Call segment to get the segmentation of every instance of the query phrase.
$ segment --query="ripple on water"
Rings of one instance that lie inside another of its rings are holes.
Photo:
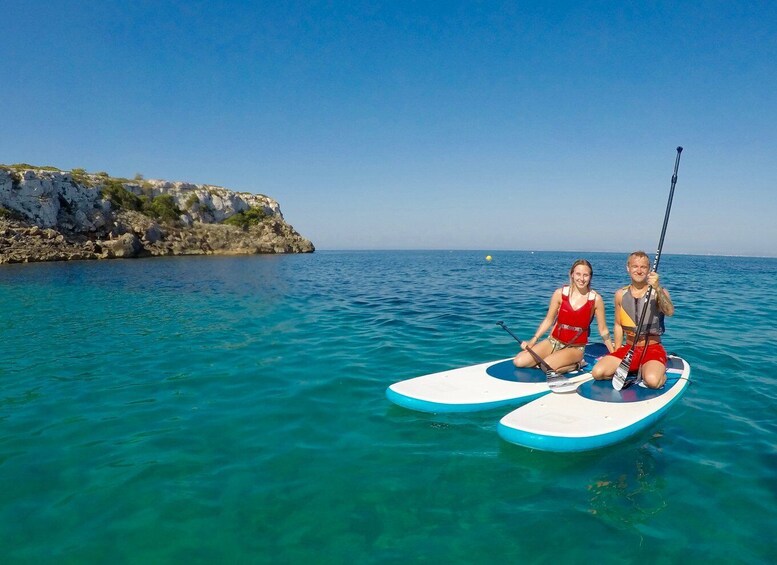
[[[133,561],[250,561],[263,554],[288,563],[312,560],[382,562],[417,560],[467,562],[475,554],[484,562],[547,560],[549,546],[557,561],[672,561],[691,550],[699,561],[734,555],[742,562],[769,562],[771,526],[777,518],[777,421],[771,408],[776,399],[773,312],[761,299],[777,271],[775,260],[666,256],[662,276],[677,306],[677,315],[667,321],[666,347],[683,355],[693,367],[691,388],[667,416],[645,433],[610,448],[582,454],[545,454],[502,442],[495,430],[503,409],[467,414],[423,415],[387,402],[384,388],[398,379],[514,356],[518,345],[494,323],[503,319],[518,337],[532,333],[545,313],[549,294],[562,283],[576,253],[501,252],[486,266],[481,252],[331,252],[303,256],[223,258],[15,266],[0,270],[5,331],[0,347],[4,363],[0,376],[0,472],[9,488],[0,493],[0,552],[13,561],[105,561],[118,553]],[[611,296],[623,282],[623,255],[587,254],[595,268],[594,286],[606,299],[611,323]],[[712,268],[723,283],[715,292],[702,291]],[[557,543],[559,531],[586,531]]]

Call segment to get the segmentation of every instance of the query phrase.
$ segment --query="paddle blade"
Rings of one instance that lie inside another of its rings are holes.
[[[631,364],[632,355],[632,351],[629,351],[616,370],[615,374],[613,375],[612,384],[615,390],[619,391],[631,384],[629,381],[629,368]]]
[[[638,380],[636,375],[627,375],[624,379],[619,379],[613,378],[613,388],[617,391],[625,390],[635,383]]]
[[[548,384],[552,393],[568,393],[577,391],[578,387],[592,378],[590,373],[582,375],[578,375],[562,379]]]
[[[567,379],[562,375],[554,371],[547,371],[547,382],[548,386],[552,388],[555,385],[564,383]]]

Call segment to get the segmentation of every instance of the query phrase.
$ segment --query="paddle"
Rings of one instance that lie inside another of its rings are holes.
[[[585,378],[578,379],[574,378],[582,375],[577,375],[571,377],[567,377],[558,373],[527,345],[526,350],[531,354],[542,370],[546,372],[547,379],[547,383],[552,392],[559,393],[573,392],[584,382],[592,378],[590,373],[583,375]],[[521,340],[507,328],[503,321],[497,322],[497,324],[510,334],[517,342],[521,343]]]
[[[615,390],[621,390],[631,385],[637,379],[634,377],[629,377],[629,370],[633,357],[636,344],[639,340],[642,330],[653,288],[648,286],[645,303],[643,307],[634,338],[633,342],[628,352],[619,365],[613,377],[612,383]],[[673,196],[676,184],[680,158],[683,147],[678,147],[667,205],[661,233],[657,250],[652,268],[652,272],[657,272],[670,213]]]
[[[540,367],[546,374],[547,379],[549,386],[554,382],[556,382],[560,379],[563,381],[564,377],[558,373],[541,357],[527,345],[525,348],[534,359]],[[522,343],[520,339],[507,327],[503,321],[500,321],[495,324],[498,325],[513,337],[518,343]]]

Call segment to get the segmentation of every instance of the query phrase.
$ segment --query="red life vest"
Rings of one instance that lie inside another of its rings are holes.
[[[585,345],[588,340],[591,322],[595,312],[595,306],[596,294],[593,290],[588,293],[587,301],[579,309],[574,309],[569,300],[569,296],[570,290],[568,285],[562,288],[562,300],[554,328],[551,334],[556,340],[566,345]]]

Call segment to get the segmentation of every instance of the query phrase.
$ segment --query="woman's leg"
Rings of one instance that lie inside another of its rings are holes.
[[[577,348],[564,348],[549,355],[545,360],[551,367],[555,368],[557,373],[565,373],[576,369],[578,364],[583,358],[583,351]]]
[[[528,351],[522,350],[516,356],[513,361],[514,365],[520,368],[537,366],[537,362],[534,358]],[[532,346],[532,349],[540,358],[545,359],[552,351],[552,346],[548,340],[544,340]]]

